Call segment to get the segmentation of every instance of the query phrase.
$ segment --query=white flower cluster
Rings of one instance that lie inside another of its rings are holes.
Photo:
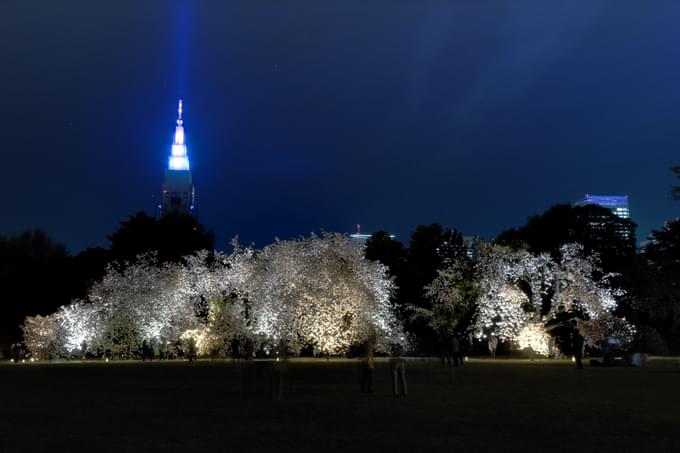
[[[77,301],[48,316],[27,317],[23,328],[27,346],[37,355],[58,357],[85,353],[123,357],[136,357],[144,343],[162,349],[193,340],[200,355],[226,348],[231,339],[244,339],[256,342],[284,343],[294,351],[310,344],[327,353],[344,352],[352,345],[375,335],[379,348],[402,340],[403,334],[392,311],[390,297],[395,288],[383,265],[364,259],[362,247],[343,235],[328,234],[288,241],[279,241],[261,250],[235,245],[232,255],[203,252],[185,258],[183,263],[158,265],[153,255],[144,256],[120,270],[111,266],[102,281],[92,286],[87,301]]]
[[[543,323],[539,322],[529,322],[520,330],[516,340],[520,349],[528,348],[541,355],[548,356],[551,354],[551,345],[552,339],[548,333],[545,330]]]
[[[608,314],[597,320],[580,320],[578,323],[578,329],[585,338],[589,346],[593,347],[610,346],[614,345],[618,347],[625,348],[630,345],[634,338],[636,330],[627,320]]]

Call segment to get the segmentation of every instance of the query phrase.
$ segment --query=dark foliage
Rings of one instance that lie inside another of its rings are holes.
[[[635,256],[636,250],[635,230],[636,226],[632,221],[620,218],[607,209],[596,205],[574,206],[564,204],[554,206],[541,215],[530,217],[525,225],[517,229],[506,230],[496,238],[495,243],[516,248],[525,248],[534,253],[548,252],[554,257],[558,257],[560,246],[569,243],[579,243],[583,245],[587,254],[595,253],[599,255],[603,269],[609,272],[619,272],[630,265]]]
[[[69,278],[72,260],[63,245],[53,241],[41,230],[29,230],[15,236],[0,237],[0,284],[2,288],[0,303],[2,314],[0,318],[0,339],[3,351],[9,342],[20,338],[20,325],[26,315],[45,314],[49,313],[70,300],[70,289]]]
[[[412,317],[411,307],[432,308],[432,303],[425,295],[424,287],[430,284],[437,275],[438,271],[462,260],[466,260],[466,251],[461,233],[454,229],[444,230],[440,224],[420,225],[411,234],[409,247],[405,248],[401,243],[391,238],[384,231],[377,232],[367,241],[365,254],[368,259],[380,261],[389,267],[391,275],[395,277],[398,288],[394,303],[407,331],[417,336],[421,343],[419,347],[423,352],[433,352],[437,347],[438,341],[433,330],[425,319]]]
[[[112,261],[112,255],[110,250],[99,247],[94,248],[89,248],[81,252],[72,259],[72,270],[71,279],[73,283],[72,288],[72,298],[84,298],[92,284],[104,277],[107,265]]]
[[[641,269],[631,283],[630,291],[637,296],[639,316],[646,319],[640,319],[661,333],[667,340],[671,349],[676,352],[680,351],[680,218],[671,222],[667,222],[662,229],[652,231],[649,242],[645,248],[640,265]]]
[[[185,256],[202,249],[213,250],[215,239],[212,230],[207,231],[192,216],[172,214],[163,217],[159,220],[154,219],[143,212],[139,212],[120,224],[120,228],[109,237],[111,244],[111,258],[116,261],[134,261],[137,255],[156,250],[159,262],[178,262]]]
[[[677,185],[672,187],[671,192],[672,198],[675,200],[680,200],[680,185]],[[671,168],[671,170],[678,179],[680,179],[680,166],[676,166]]]
[[[366,258],[373,261],[378,261],[388,267],[391,276],[395,276],[399,275],[405,260],[406,252],[402,243],[390,237],[388,233],[384,231],[376,231],[366,242],[365,254]]]

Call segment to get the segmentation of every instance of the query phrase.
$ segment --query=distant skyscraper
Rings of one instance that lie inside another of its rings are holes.
[[[594,204],[609,209],[614,214],[623,219],[630,219],[630,214],[628,200],[628,196],[595,195],[585,194],[583,199],[575,204],[582,206],[592,204]]]
[[[350,234],[350,238],[353,240],[362,243],[364,243],[373,235],[369,234],[362,234],[361,231],[361,225],[357,223],[356,228],[356,233],[352,234]],[[388,236],[392,239],[396,239],[396,236],[391,234]]]
[[[597,205],[610,210],[615,215],[622,219],[629,220],[630,214],[628,200],[628,196],[596,195],[585,194],[583,199],[576,203],[576,206]],[[634,234],[634,228],[632,222],[626,224],[622,224],[617,228],[616,233],[620,238],[627,239],[632,238]],[[591,227],[595,229],[602,227],[602,221],[592,220]]]
[[[174,137],[162,188],[162,198],[159,207],[161,216],[173,213],[181,214],[196,215],[195,194],[185,140],[185,136],[182,117],[182,100],[179,100],[178,115]]]

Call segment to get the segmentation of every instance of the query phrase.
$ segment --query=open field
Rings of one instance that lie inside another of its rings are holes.
[[[71,363],[16,365],[0,365],[0,452],[44,451],[55,452],[88,451],[209,451],[213,452],[288,451],[302,452],[417,451],[525,452],[529,451],[658,452],[680,451],[680,364],[677,359],[654,360],[647,368],[586,368],[580,371],[567,361],[472,360],[459,369],[442,369],[436,361],[409,361],[407,367],[409,394],[405,399],[391,396],[388,363],[379,361],[375,375],[375,393],[360,394],[358,361],[313,359],[289,362],[283,400],[271,399],[267,392],[268,364],[220,362],[179,363]]]

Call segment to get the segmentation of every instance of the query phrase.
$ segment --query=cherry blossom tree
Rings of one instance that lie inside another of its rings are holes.
[[[634,330],[624,319],[616,318],[613,313],[617,305],[616,298],[622,295],[621,291],[610,286],[611,275],[603,275],[595,256],[584,256],[583,247],[576,244],[567,244],[562,247],[559,261],[555,261],[547,254],[534,255],[524,250],[514,250],[505,247],[485,245],[479,248],[476,269],[477,298],[471,329],[478,340],[492,335],[503,341],[517,342],[521,348],[528,347],[538,353],[547,355],[550,350],[550,337],[545,330],[545,326],[558,312],[571,311],[579,313],[582,321],[574,325],[591,345],[597,345],[604,337],[613,336],[630,339]],[[444,304],[449,314],[461,309],[460,280],[456,278],[456,269],[441,271],[437,278],[427,289],[435,304]]]
[[[252,278],[247,285],[254,323],[254,332],[277,341],[284,341],[292,350],[298,350],[306,345],[312,345],[327,353],[339,353],[345,351],[353,344],[365,341],[371,332],[375,329],[379,348],[386,349],[390,342],[402,342],[403,336],[394,316],[390,301],[394,286],[384,265],[364,259],[362,247],[345,236],[337,234],[326,234],[321,237],[314,236],[290,241],[279,241],[263,249],[257,256]]]
[[[64,342],[60,335],[61,331],[56,314],[45,316],[38,315],[31,317],[27,317],[22,327],[24,332],[24,340],[28,348],[32,353],[34,358],[42,359],[55,358],[64,355],[64,352],[59,349]]]
[[[548,255],[535,256],[524,250],[515,251],[505,247],[487,245],[480,248],[478,260],[476,266],[478,289],[477,311],[473,324],[473,330],[477,338],[496,337],[501,341],[515,340],[524,326],[532,320],[540,319],[545,297],[550,288],[553,265]]]

